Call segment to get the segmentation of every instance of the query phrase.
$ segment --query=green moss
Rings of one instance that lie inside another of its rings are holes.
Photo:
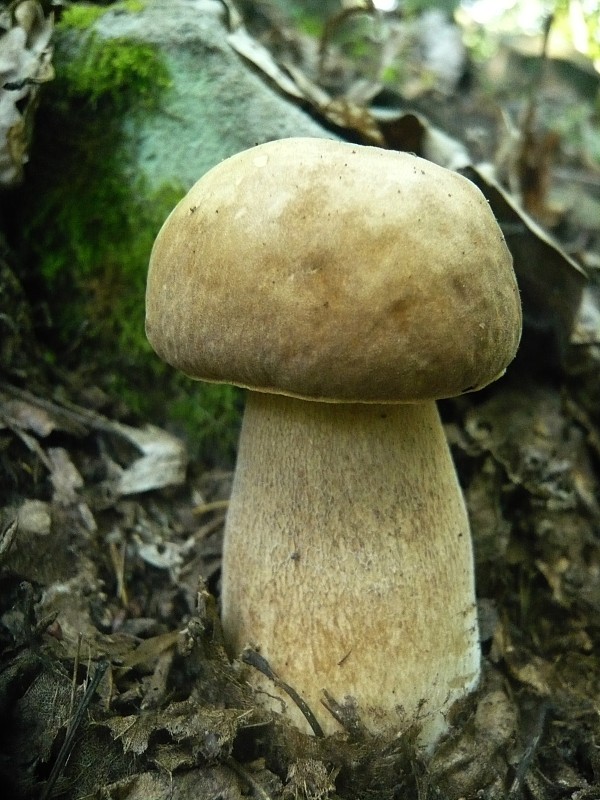
[[[124,0],[124,2],[117,4],[116,8],[122,8],[129,13],[138,13],[142,11],[146,7],[147,3],[142,0]]]
[[[169,83],[168,72],[155,47],[121,39],[101,39],[90,32],[57,43],[56,81],[50,85],[41,108],[37,139],[30,171],[31,205],[26,223],[26,234],[41,274],[53,295],[69,288],[73,302],[64,315],[57,311],[62,337],[72,338],[83,326],[93,332],[110,327],[126,351],[134,355],[149,352],[143,336],[143,293],[148,256],[156,233],[173,206],[185,193],[184,186],[166,185],[152,192],[127,160],[121,142],[121,122],[124,112],[134,125],[137,116],[158,105],[161,93]],[[82,11],[83,7],[74,5],[69,11]],[[107,9],[94,7],[90,14]]]
[[[104,15],[110,10],[119,9],[125,10],[129,13],[140,13],[145,7],[147,3],[142,0],[123,0],[123,2],[116,3],[109,6],[104,5],[102,6],[90,3],[74,3],[62,11],[57,27],[58,30],[76,30],[83,31],[88,30]]]
[[[75,3],[64,10],[57,25],[57,30],[64,29],[87,30],[92,27],[94,23],[108,11],[109,8],[88,4]]]
[[[322,15],[313,14],[301,9],[293,9],[291,13],[294,24],[301,32],[316,39],[322,36],[324,29],[324,20]]]
[[[233,463],[236,449],[243,404],[243,392],[235,387],[218,384],[198,383],[181,376],[175,382],[179,391],[174,394],[168,403],[167,413],[176,430],[180,430],[186,439],[193,454],[205,460],[216,454],[218,460]]]
[[[152,243],[163,221],[184,192],[182,186],[166,185],[156,192],[151,192],[141,179],[123,182],[117,174],[105,173],[93,177],[84,185],[78,181],[79,193],[64,197],[60,204],[52,203],[56,228],[49,230],[44,224],[44,232],[38,240],[41,273],[53,292],[66,290],[68,286],[80,295],[80,302],[69,309],[68,314],[61,322],[62,333],[72,337],[84,325],[92,336],[97,333],[117,339],[122,350],[133,358],[150,352],[143,333],[145,276]],[[44,219],[52,212],[48,205],[44,210]]]
[[[101,6],[93,4],[75,3],[65,9],[57,26],[57,33],[63,34],[62,47],[60,38],[57,50],[56,65],[58,78],[63,80],[69,96],[83,98],[94,107],[102,101],[108,101],[123,107],[134,97],[136,104],[152,104],[163,89],[171,85],[168,70],[155,47],[150,44],[133,41],[125,37],[104,39],[94,33],[93,27],[100,18],[112,10],[121,8],[130,13],[136,13],[142,10],[146,4],[141,0],[127,0],[110,6]]]
[[[164,219],[185,192],[183,186],[173,184],[151,191],[143,179],[129,174],[125,164],[119,163],[119,147],[106,132],[91,125],[78,129],[84,138],[72,140],[69,153],[62,154],[59,182],[49,183],[35,205],[35,214],[28,220],[26,233],[40,273],[51,297],[68,296],[69,304],[53,310],[62,341],[77,341],[82,338],[115,342],[124,361],[133,362],[147,357],[150,351],[144,335],[144,295],[146,270],[153,241]]]
[[[148,44],[133,42],[125,38],[106,39],[90,34],[85,46],[79,49],[78,55],[65,66],[65,77],[70,95],[82,97],[95,106],[102,100],[107,100],[122,106],[135,94],[136,103],[153,104],[161,90],[169,86],[170,82],[168,71],[154,47]]]
[[[150,46],[119,40],[102,40],[91,33],[75,34],[71,31],[57,44],[56,81],[49,85],[38,112],[35,143],[31,156],[29,175],[21,194],[21,217],[16,228],[22,231],[22,248],[31,273],[37,276],[52,325],[47,339],[62,366],[89,369],[94,381],[123,399],[134,411],[159,424],[171,424],[181,431],[207,461],[229,461],[236,440],[240,398],[231,388],[194,383],[170,370],[152,353],[144,332],[144,301],[147,267],[152,244],[165,218],[185,192],[183,185],[165,184],[154,189],[138,174],[122,142],[123,118],[131,128],[142,115],[154,113],[169,79],[157,53]]]

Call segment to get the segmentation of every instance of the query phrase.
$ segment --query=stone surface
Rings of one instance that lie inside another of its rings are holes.
[[[214,0],[150,0],[141,12],[130,13],[114,9],[102,16],[95,26],[96,35],[108,38],[125,37],[154,44],[159,48],[171,74],[172,86],[163,94],[157,113],[149,113],[141,123],[125,123],[126,132],[137,151],[137,163],[148,179],[150,186],[159,186],[167,181],[189,186],[219,161],[256,144],[290,136],[332,136],[302,111],[277,94],[229,45],[226,15],[223,4]]]

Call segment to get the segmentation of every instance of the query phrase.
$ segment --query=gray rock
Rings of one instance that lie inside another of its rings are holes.
[[[121,8],[106,12],[95,25],[96,35],[107,38],[127,37],[135,41],[152,43],[158,47],[170,71],[172,84],[161,99],[159,109],[134,123],[125,123],[126,137],[137,150],[136,162],[153,188],[167,182],[180,183],[188,187],[219,161],[256,144],[289,136],[315,136],[335,138],[301,110],[276,93],[229,45],[224,5],[216,0],[150,0],[141,12],[128,13]]]

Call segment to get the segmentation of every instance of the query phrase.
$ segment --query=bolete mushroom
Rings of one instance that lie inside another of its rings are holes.
[[[416,723],[421,727],[421,745],[430,748],[445,729],[448,708],[477,685],[480,669],[472,552],[467,514],[435,401],[481,388],[501,375],[516,353],[521,331],[521,307],[509,250],[482,193],[464,177],[412,155],[327,140],[300,138],[270,142],[233,156],[209,171],[174,209],[159,234],[152,251],[147,290],[147,335],[155,351],[169,363],[196,379],[234,384],[249,389],[225,534],[222,586],[222,623],[229,653],[237,657],[247,643],[258,649],[278,676],[300,694],[327,733],[339,730],[339,724],[321,702],[324,689],[339,704],[351,703],[369,731],[393,735]],[[299,728],[309,730],[300,709],[257,670],[248,677],[260,689],[263,703],[283,712]]]

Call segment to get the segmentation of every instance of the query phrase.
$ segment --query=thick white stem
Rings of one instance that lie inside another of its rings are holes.
[[[227,645],[232,655],[238,655],[247,643],[257,647],[273,669],[304,698],[327,733],[340,728],[321,702],[325,688],[339,704],[352,697],[365,724],[373,732],[396,733],[415,722],[422,726],[421,744],[429,748],[446,728],[445,714],[454,701],[472,691],[479,677],[479,657],[470,531],[463,500],[435,402],[407,405],[348,405],[319,403],[251,392],[247,402],[226,529],[223,562],[222,616]],[[264,703],[285,713],[301,730],[309,729],[297,706],[257,672],[248,673],[254,684],[264,690]]]

